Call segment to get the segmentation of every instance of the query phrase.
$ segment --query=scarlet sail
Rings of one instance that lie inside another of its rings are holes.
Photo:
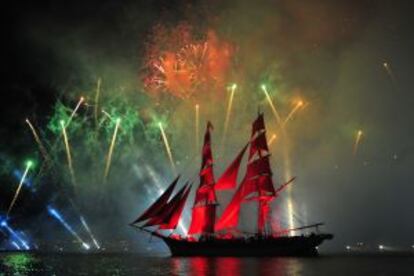
[[[215,231],[219,231],[225,229],[227,229],[236,228],[239,220],[239,216],[240,212],[241,204],[244,198],[242,186],[241,185],[228,205],[215,225]]]
[[[225,171],[216,183],[215,185],[215,189],[218,190],[234,189],[237,185],[237,178],[242,159],[247,148],[248,144],[240,151],[236,158],[231,164]]]
[[[183,210],[187,199],[191,189],[191,188],[190,184],[186,189],[186,190],[183,189],[184,192],[181,195],[180,199],[177,204],[175,204],[174,208],[170,213],[170,214],[165,217],[164,222],[164,223],[160,225],[159,229],[175,229],[177,226]]]
[[[184,196],[187,186],[188,185],[186,185],[181,188],[177,194],[160,209],[157,214],[147,221],[147,223],[143,226],[160,226],[162,225],[167,226],[169,223],[171,218],[182,203],[182,200]],[[163,228],[166,229],[170,229],[168,228]]]
[[[198,234],[210,234],[214,233],[214,227],[217,201],[214,186],[215,182],[213,168],[213,159],[211,147],[211,131],[213,128],[212,124],[208,121],[204,139],[204,143],[202,151],[202,162],[199,177],[200,175],[200,183],[196,192],[192,214],[191,223],[188,232],[189,235]]]
[[[269,152],[265,132],[265,126],[263,116],[263,114],[259,114],[258,118],[253,122],[248,161],[246,174],[238,190],[218,221],[215,226],[216,231],[228,228],[235,228],[238,223],[240,211],[240,204],[245,200],[257,200],[259,205],[258,224],[258,233],[263,235],[270,208],[269,204],[276,194],[273,186],[272,175],[269,160]],[[254,194],[256,195],[249,198],[247,197]]]
[[[157,215],[158,212],[164,207],[171,195],[179,179],[178,175],[177,177],[164,192],[145,212],[134,221],[131,223],[133,224],[149,219]]]

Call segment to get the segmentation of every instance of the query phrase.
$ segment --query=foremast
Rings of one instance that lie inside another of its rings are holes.
[[[211,146],[211,132],[213,128],[212,124],[208,121],[204,138],[204,142],[202,150],[202,161],[201,168],[199,173],[200,181],[199,187],[196,191],[192,213],[191,223],[188,231],[188,235],[200,234],[203,236],[212,236],[214,233],[214,227],[216,216],[217,199],[214,187],[215,183],[213,168],[213,158]]]

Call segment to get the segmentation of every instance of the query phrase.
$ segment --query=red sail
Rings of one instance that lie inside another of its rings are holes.
[[[271,169],[269,159],[269,152],[265,132],[265,128],[263,114],[259,114],[258,118],[253,122],[249,154],[249,159],[247,167],[246,175],[238,190],[229,204],[216,224],[216,230],[236,227],[238,223],[240,210],[240,204],[245,200],[257,200],[259,204],[258,225],[258,232],[262,233],[265,225],[268,218],[270,209],[269,204],[276,194],[273,186]],[[256,194],[255,196],[248,198],[251,194]]]
[[[270,205],[270,200],[261,200],[263,199],[259,200],[259,208],[258,227],[258,232],[261,233],[262,233],[265,228],[266,222],[268,221],[270,212],[270,208],[269,203]]]
[[[215,215],[215,211],[214,206],[209,205],[205,205],[203,206],[197,206],[192,209],[192,216],[191,223],[190,227],[188,231],[188,235],[192,235],[202,233],[213,233],[214,229],[211,228],[214,227]]]
[[[164,207],[171,195],[179,179],[179,176],[178,176],[163,193],[144,213],[133,222],[133,224],[149,219],[157,215],[158,212]]]
[[[251,145],[249,155],[249,161],[246,178],[249,182],[253,180],[256,184],[257,197],[250,199],[258,201],[258,233],[261,234],[264,232],[265,226],[269,216],[270,209],[269,205],[270,201],[274,199],[276,195],[272,180],[272,174],[269,159],[269,151],[267,143],[263,114],[260,114],[253,124],[251,137],[252,137]]]
[[[187,187],[187,185],[186,185],[181,188],[173,198],[154,216],[144,225],[145,227],[166,224],[168,223],[169,219],[172,215],[176,208],[179,206],[184,193]]]
[[[241,190],[239,186],[239,188],[237,192],[236,192],[231,201],[228,205],[218,221],[216,222],[215,227],[215,231],[219,231],[224,229],[235,228],[236,228],[239,220],[240,208],[241,203],[243,200],[243,195]]]
[[[210,132],[213,127],[211,123],[208,121],[206,132],[204,138],[204,143],[202,151],[202,162],[200,172],[200,184],[196,192],[191,222],[188,234],[209,233],[214,233],[214,228],[215,216],[217,201],[214,188],[215,183],[213,169],[213,159],[211,147],[211,136]]]
[[[246,182],[242,183],[244,186],[244,196],[246,201],[255,201],[253,200],[260,201],[269,201],[275,198],[275,194],[276,195],[274,191],[273,184],[269,179],[267,176],[260,176],[256,178]]]
[[[246,178],[246,179],[250,179],[256,177],[260,175],[271,175],[271,170],[269,160],[269,156],[266,156],[259,159],[257,159],[249,163],[247,167]]]
[[[171,213],[164,224],[160,225],[159,229],[175,229],[177,226],[183,210],[187,199],[191,189],[191,186],[188,186],[188,187],[182,196],[179,202],[176,207]]]
[[[258,227],[259,231],[261,230],[259,229],[264,229],[266,223],[269,219],[270,209],[270,202],[277,197],[280,192],[285,189],[288,185],[294,181],[295,177],[294,177],[279,187],[275,192],[276,193],[263,193],[263,192],[259,195],[258,196],[249,198],[248,200],[257,200],[259,204],[259,208]],[[268,185],[272,183],[270,183],[263,183],[260,185]]]
[[[237,185],[237,179],[238,173],[242,159],[247,148],[248,144],[241,150],[241,151],[237,156],[233,162],[231,164],[225,171],[216,183],[215,185],[215,189],[218,190],[234,189]]]
[[[257,132],[263,130],[265,130],[265,127],[263,113],[261,113],[257,116],[259,117],[253,122],[252,129],[252,135]]]
[[[263,156],[267,154],[268,154],[269,151],[266,138],[266,134],[263,130],[255,134],[253,132],[252,136],[253,140],[252,139],[249,153],[249,159],[251,159],[256,154],[260,155],[258,156]]]

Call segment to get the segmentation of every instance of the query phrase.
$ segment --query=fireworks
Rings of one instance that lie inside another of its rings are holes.
[[[356,156],[360,142],[361,142],[361,137],[362,139],[363,134],[362,130],[358,130],[353,147],[353,156]]]
[[[76,185],[75,175],[73,167],[71,153],[68,138],[66,131],[65,123],[62,119],[60,122],[62,130],[63,137],[66,151],[68,165],[71,177],[72,183],[75,187]]]
[[[23,184],[25,181],[27,175],[29,171],[33,164],[32,161],[27,161],[26,166],[26,168],[20,181],[18,187],[12,200],[10,204],[7,212],[7,216],[9,215],[17,199]]]
[[[390,78],[393,84],[395,85],[396,81],[396,79],[392,69],[390,65],[388,64],[390,63],[385,62],[384,61],[383,66],[386,72]]]
[[[107,110],[102,109],[102,113],[110,120],[115,123],[115,127],[116,126],[117,120],[110,114],[106,111]],[[129,127],[133,127],[135,123],[135,120],[133,119],[131,120],[123,121],[123,125],[125,125],[129,123]],[[134,116],[137,116],[134,114],[127,114],[129,115],[124,117],[127,117],[129,119]],[[118,129],[119,127],[118,131],[120,130],[124,130],[122,126],[119,123]],[[101,123],[102,125],[103,121],[103,119]]]
[[[269,140],[268,143],[269,146],[276,140],[277,136],[276,134],[273,134]]]
[[[158,123],[164,143],[168,156],[171,166],[173,173],[176,174],[176,169],[174,161],[171,150],[170,146],[168,142],[168,140],[161,122]]]
[[[151,94],[167,93],[179,98],[186,99],[191,97],[198,93],[204,92],[210,89],[222,88],[230,71],[231,62],[234,51],[233,47],[230,43],[220,40],[214,31],[207,31],[203,38],[200,38],[194,34],[190,25],[183,23],[172,29],[168,29],[161,25],[158,25],[154,28],[151,40],[147,45],[146,54],[146,69],[143,76],[144,85]]]
[[[98,126],[98,118],[99,102],[101,86],[101,78],[98,78],[97,83],[95,98],[94,112],[95,126]]]
[[[88,250],[90,249],[90,245],[83,241],[81,238],[66,221],[59,212],[55,209],[49,206],[48,205],[47,210],[49,214],[50,215],[62,224],[66,230],[70,232],[75,239],[81,244],[84,249]]]
[[[230,87],[231,91],[227,108],[225,120],[224,125],[223,135],[221,144],[222,148],[224,147],[225,139],[227,135],[228,128],[230,117],[230,115],[232,107],[234,95],[238,85],[234,84]]]
[[[266,96],[266,98],[276,119],[279,125],[282,126],[282,121],[278,111],[273,103],[271,98],[269,94],[265,85],[261,85],[261,89],[262,89]]]
[[[70,124],[77,111],[82,103],[83,103],[84,99],[85,98],[81,97],[76,106],[73,110],[65,126],[67,128]]]
[[[199,133],[199,129],[200,121],[199,123],[200,118],[199,113],[199,106],[197,103],[195,106],[195,142],[196,152],[199,148],[199,139],[200,141]]]
[[[284,125],[286,125],[288,121],[292,119],[293,115],[302,107],[303,107],[304,104],[302,100],[299,100],[291,111],[288,115],[284,121]]]
[[[50,159],[46,150],[46,149],[40,139],[40,138],[37,133],[35,129],[29,120],[30,119],[26,119],[26,122],[30,128],[37,143],[39,147],[39,149],[46,162],[49,162],[50,160]]]
[[[112,116],[106,111],[103,109],[102,108],[102,113],[108,118],[111,120],[114,120]]]
[[[121,120],[119,117],[116,121],[116,123],[112,139],[108,154],[106,160],[106,165],[104,175],[104,184],[106,181],[108,176],[111,163],[112,159],[113,152],[117,135]]]

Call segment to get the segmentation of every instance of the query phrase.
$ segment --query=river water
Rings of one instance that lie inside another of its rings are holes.
[[[183,258],[159,257],[146,257],[135,254],[56,254],[24,253],[0,253],[0,275],[144,275],[192,275],[196,276],[215,275],[235,276],[240,275],[414,275],[414,255],[395,256],[383,255],[368,255],[364,256],[350,255],[325,255],[315,258],[208,258],[201,257]]]

